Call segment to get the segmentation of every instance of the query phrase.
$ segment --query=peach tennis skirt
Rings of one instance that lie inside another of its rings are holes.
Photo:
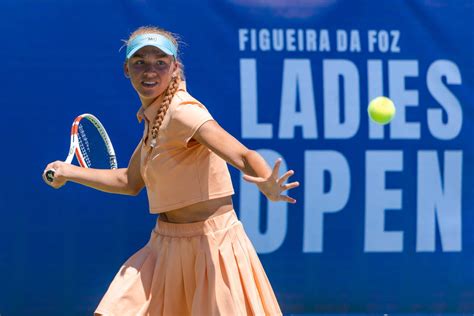
[[[255,250],[233,210],[201,222],[179,224],[166,222],[158,219],[148,243],[125,262],[110,285],[96,310],[95,315],[119,316],[130,315],[168,315],[172,316],[191,315],[209,316],[214,315],[282,315],[281,311],[273,291]]]

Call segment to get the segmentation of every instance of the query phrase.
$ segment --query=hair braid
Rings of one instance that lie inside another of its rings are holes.
[[[173,97],[177,91],[182,78],[178,75],[172,79],[164,95],[163,100],[154,120],[151,133],[152,135],[151,145],[153,148],[156,144],[156,140],[158,136],[158,133],[162,123],[170,104]]]

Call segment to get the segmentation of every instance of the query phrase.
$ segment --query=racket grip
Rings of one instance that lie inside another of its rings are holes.
[[[54,178],[55,171],[54,169],[50,169],[46,172],[45,176],[48,181],[49,182],[53,182]]]

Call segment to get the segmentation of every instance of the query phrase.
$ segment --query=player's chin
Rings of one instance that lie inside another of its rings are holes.
[[[163,89],[152,88],[148,87],[141,87],[139,90],[139,94],[143,97],[149,99],[153,99],[158,97],[163,91],[162,91]]]

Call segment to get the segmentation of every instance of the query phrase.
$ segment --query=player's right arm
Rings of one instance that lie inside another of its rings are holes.
[[[140,155],[141,141],[132,155],[127,168],[111,169],[100,169],[84,168],[62,162],[63,161],[56,161],[47,165],[43,173],[43,179],[46,180],[45,176],[45,172],[50,169],[55,169],[55,174],[53,182],[44,181],[54,188],[59,188],[69,181],[81,184],[104,192],[128,195],[137,195],[145,185],[140,173]]]

